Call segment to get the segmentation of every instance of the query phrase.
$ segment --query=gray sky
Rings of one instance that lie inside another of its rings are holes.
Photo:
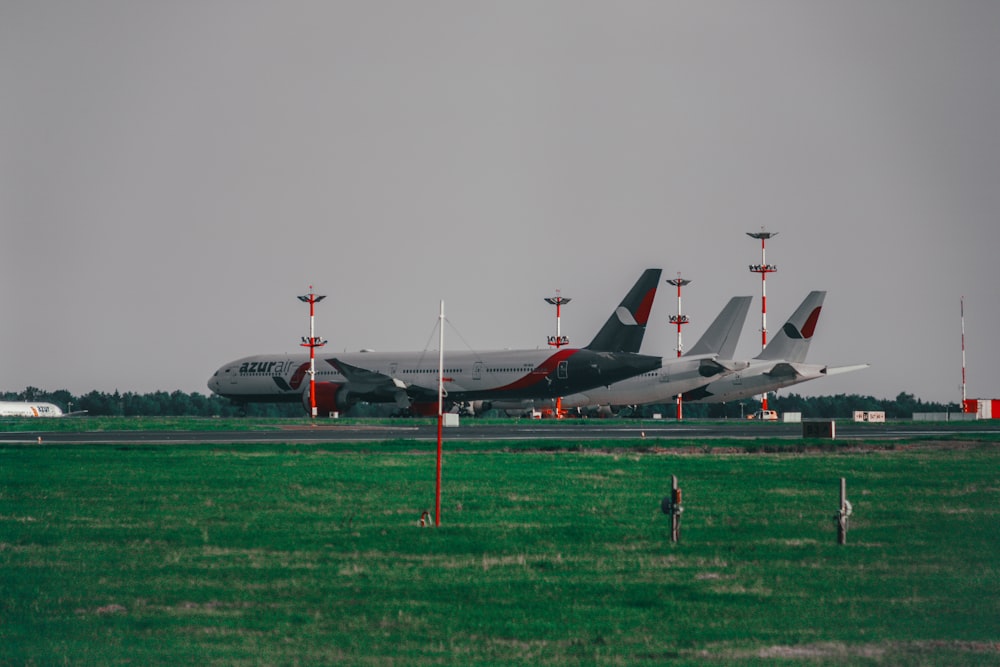
[[[1000,328],[1000,2],[963,0],[696,2],[340,2],[0,0],[0,296],[0,390],[202,391],[210,374],[227,360],[254,353],[297,351],[309,310],[295,298],[313,286],[328,298],[317,309],[317,331],[333,350],[434,348],[439,300],[446,302],[446,348],[538,347],[554,329],[554,309],[541,299],[559,289],[574,301],[563,310],[562,332],[585,345],[644,267],[656,266],[694,281],[684,292],[685,342],[690,346],[731,295],[755,295],[739,351],[746,358],[760,351],[760,279],[746,268],[760,260],[759,244],[744,234],[765,227],[779,235],[768,243],[768,328],[773,334],[810,289],[829,290],[809,362],[873,363],[868,370],[797,386],[801,394],[858,393],[890,398],[904,390],[926,400],[957,401],[961,380],[959,298],[965,296],[969,396],[1000,397],[1000,355],[992,338]],[[643,351],[673,355],[675,292],[663,285]]]

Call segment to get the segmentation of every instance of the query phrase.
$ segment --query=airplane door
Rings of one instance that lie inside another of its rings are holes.
[[[473,377],[472,379],[477,381],[482,379],[482,375],[484,368],[484,362],[478,361],[474,362],[473,371]]]
[[[557,370],[557,379],[564,380],[568,378],[568,361],[564,360],[558,363]]]

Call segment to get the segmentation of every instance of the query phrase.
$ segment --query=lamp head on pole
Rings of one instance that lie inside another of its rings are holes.
[[[747,232],[746,234],[752,238],[765,240],[773,237],[774,236],[778,235],[778,232],[769,232],[765,231],[763,225],[760,232]]]

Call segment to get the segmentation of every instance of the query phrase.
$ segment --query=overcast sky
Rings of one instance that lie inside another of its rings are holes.
[[[960,297],[965,297],[969,397],[1000,397],[1000,13],[1000,3],[989,0],[646,2],[444,2],[0,0],[0,304],[0,390],[201,391],[217,366],[246,354],[299,351],[299,337],[308,334],[308,309],[295,298],[313,287],[328,298],[317,307],[317,334],[330,340],[327,350],[435,348],[439,301],[446,302],[445,348],[539,347],[554,330],[554,309],[542,300],[559,290],[573,301],[563,309],[562,330],[575,343],[585,345],[646,266],[694,280],[684,291],[685,343],[690,346],[731,295],[755,296],[738,351],[745,358],[760,352],[760,280],[747,266],[760,261],[760,244],[745,235],[762,227],[779,234],[768,243],[768,329],[773,335],[810,289],[829,290],[808,362],[874,365],[866,370],[797,386],[804,395],[855,393],[891,398],[903,390],[933,401],[958,401],[961,383]],[[674,355],[676,293],[662,286],[643,351]]]

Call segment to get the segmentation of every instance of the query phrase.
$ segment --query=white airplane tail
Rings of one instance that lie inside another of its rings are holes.
[[[763,351],[755,358],[759,360],[777,360],[793,363],[804,363],[813,336],[815,332],[824,299],[827,291],[811,291],[777,334],[769,341]]]
[[[695,344],[684,356],[694,356],[714,354],[720,359],[730,360],[735,358],[735,350],[752,300],[752,296],[739,296],[731,299]]]

